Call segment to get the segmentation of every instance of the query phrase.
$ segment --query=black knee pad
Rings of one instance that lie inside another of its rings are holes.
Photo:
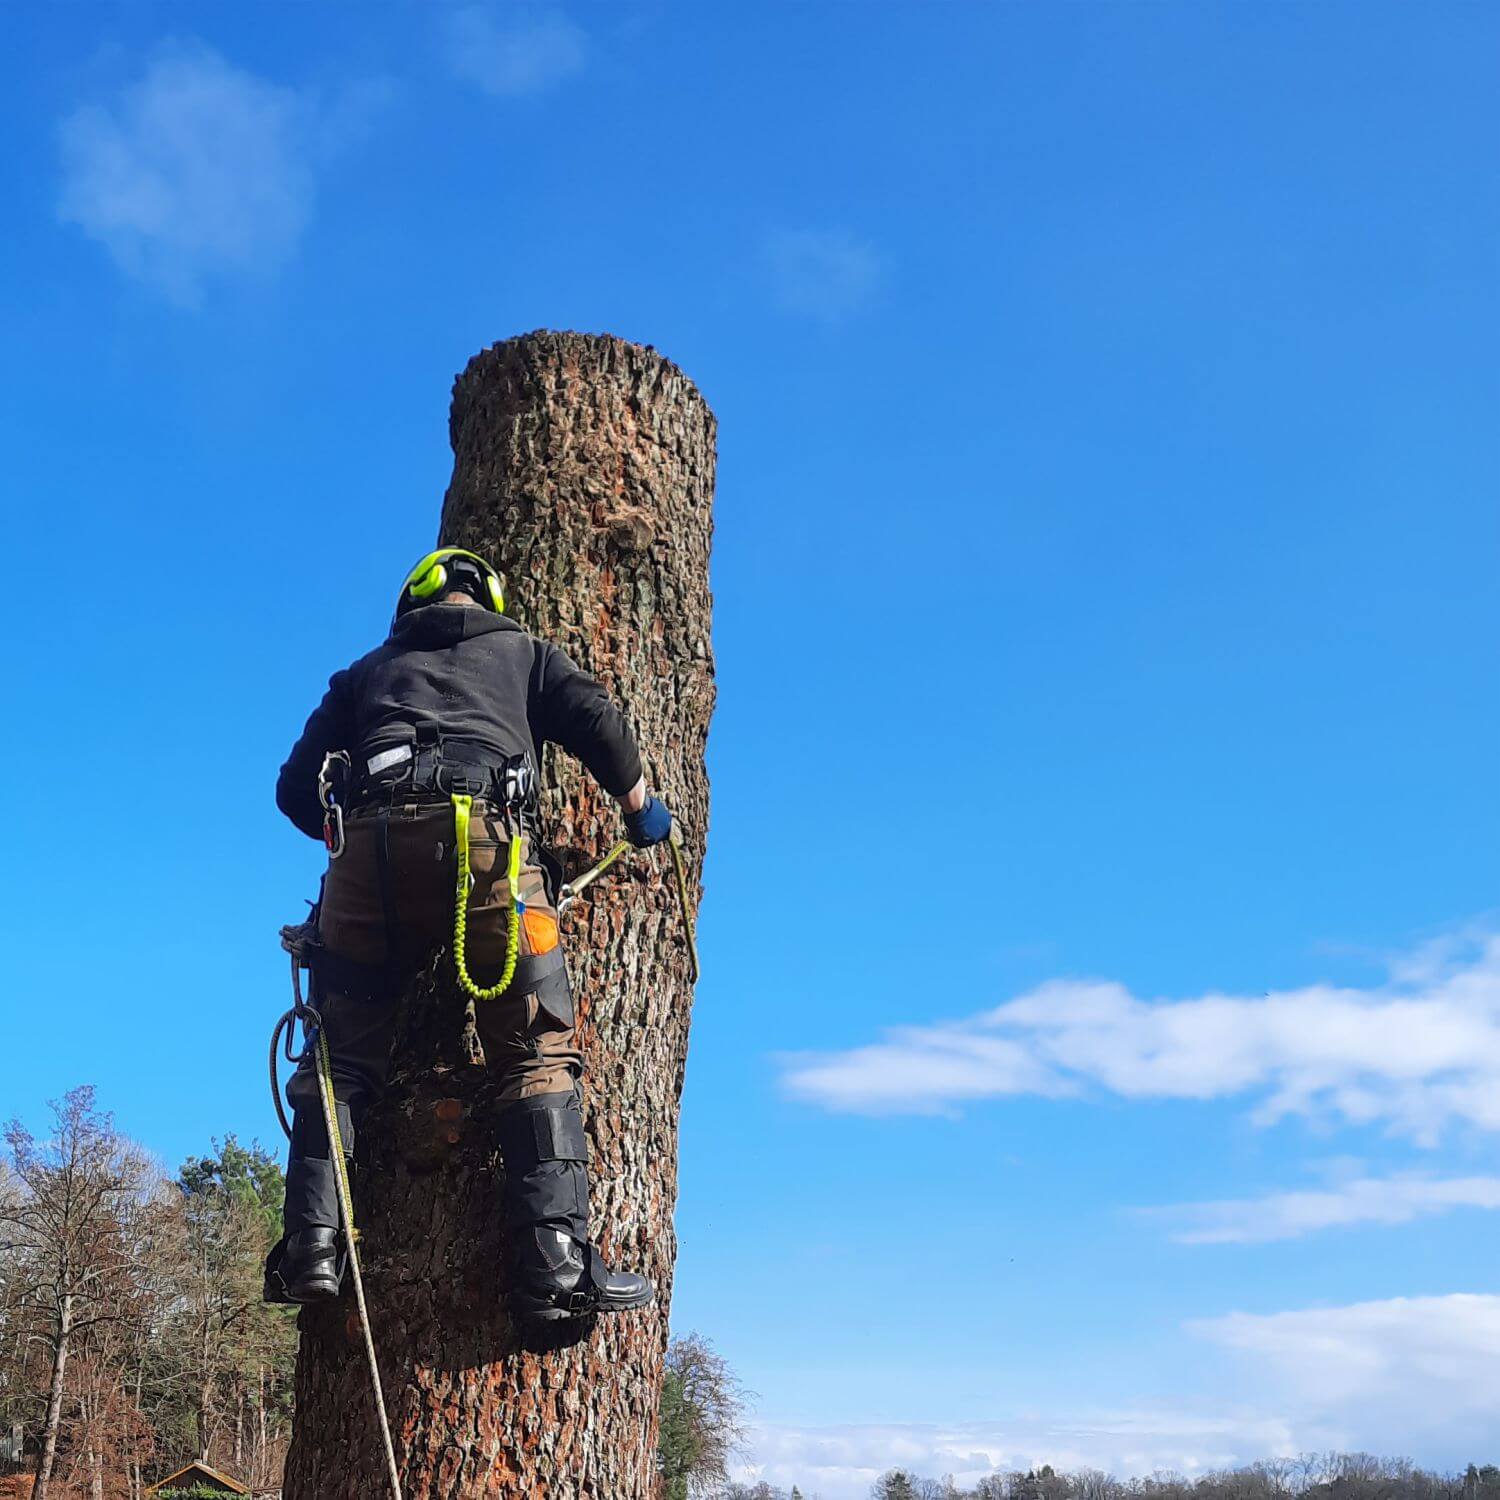
[[[586,1138],[576,1093],[568,1092],[542,1095],[512,1105],[500,1115],[499,1134],[506,1175],[505,1199],[508,1223],[512,1230],[551,1223],[586,1244],[589,1218]]]

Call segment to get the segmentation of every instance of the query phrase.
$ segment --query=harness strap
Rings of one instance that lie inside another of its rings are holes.
[[[453,794],[457,873],[453,956],[458,983],[463,992],[476,1002],[496,999],[507,990],[513,981],[519,955],[521,918],[525,908],[520,893],[520,870],[522,835],[519,827],[514,829],[508,844],[507,878],[510,900],[507,922],[506,956],[500,979],[490,987],[482,988],[474,981],[467,968],[466,949],[468,900],[474,882],[470,866],[470,826],[473,798],[466,794]]]
[[[383,808],[377,813],[375,849],[377,875],[380,891],[385,929],[387,960],[396,960],[398,931],[393,880],[391,876],[390,841],[390,808]]]

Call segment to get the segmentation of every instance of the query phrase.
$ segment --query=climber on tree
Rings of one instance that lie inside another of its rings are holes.
[[[557,872],[532,835],[540,745],[549,740],[578,757],[622,809],[628,837],[641,848],[668,838],[672,817],[647,791],[634,735],[603,689],[559,648],[533,637],[503,614],[502,581],[483,557],[449,547],[424,557],[406,578],[387,641],[335,676],[278,776],[277,805],[301,831],[326,841],[331,855],[315,917],[314,1004],[324,1020],[345,1151],[365,1107],[386,1082],[401,991],[439,945],[449,945],[461,985],[474,999],[477,1031],[503,1104],[497,1131],[506,1172],[505,1209],[514,1273],[512,1304],[525,1318],[546,1321],[646,1305],[655,1294],[648,1279],[608,1269],[590,1242],[586,1144],[580,1107],[582,1057],[574,1038],[574,1010],[557,924]],[[294,1118],[287,1178],[284,1239],[268,1270],[268,1295],[297,1303],[330,1299],[339,1293],[336,1183],[315,1064],[308,1056],[286,1086]]]

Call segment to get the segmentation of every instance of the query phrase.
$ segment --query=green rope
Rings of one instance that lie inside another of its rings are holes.
[[[694,920],[681,838],[674,823],[669,838],[669,847],[683,928],[688,950],[690,981],[695,984],[700,980],[701,971],[696,941]],[[583,891],[608,870],[632,848],[626,839],[614,844],[599,862],[562,886],[558,899],[559,917],[572,905]]]
[[[679,901],[680,912],[688,950],[690,982],[696,984],[702,975],[696,941],[695,926],[687,881],[687,876],[681,842],[674,823],[669,840],[669,846]]]

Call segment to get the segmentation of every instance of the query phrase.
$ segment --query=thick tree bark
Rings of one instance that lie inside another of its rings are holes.
[[[519,1497],[534,1500],[645,1500],[654,1493],[657,1406],[671,1289],[678,1115],[692,998],[688,959],[665,849],[637,857],[592,887],[563,920],[587,1070],[584,1107],[590,1136],[594,1238],[612,1263],[650,1274],[659,1289],[655,1307],[589,1322],[549,1344],[519,1334],[507,1316],[493,1100],[471,1021],[442,955],[410,992],[394,1086],[360,1133],[356,1195],[372,1317],[407,1500]],[[634,720],[649,770],[686,833],[695,905],[709,805],[703,753],[714,696],[708,580],[716,422],[693,384],[660,354],[613,338],[539,331],[480,353],[455,384],[450,426],[456,464],[442,512],[440,544],[469,546],[492,559],[506,580],[509,611],[533,632],[559,643],[605,683]],[[371,1499],[387,1493],[362,1355],[347,1303],[334,1310],[304,1310],[285,1500]],[[618,811],[569,757],[553,753],[546,774],[542,830],[576,874],[619,836]]]

